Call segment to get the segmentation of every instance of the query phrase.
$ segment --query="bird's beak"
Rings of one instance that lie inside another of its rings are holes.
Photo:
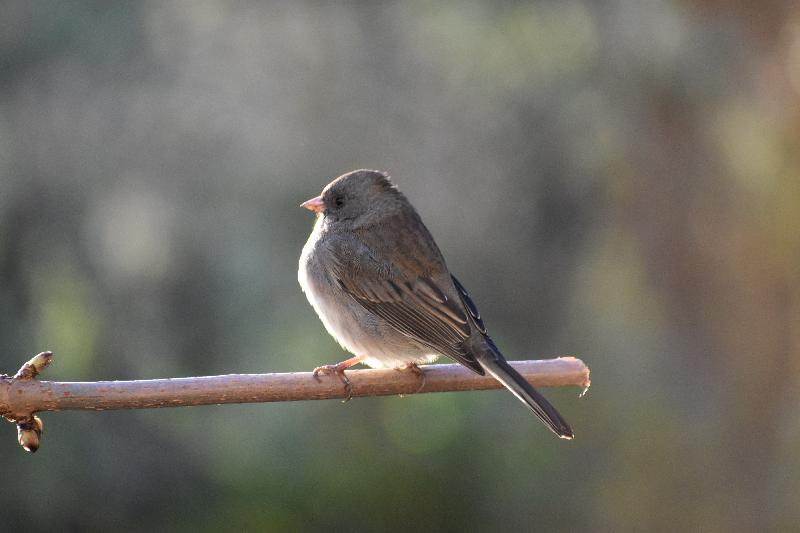
[[[324,212],[325,206],[321,196],[317,196],[306,201],[299,205],[316,213]]]

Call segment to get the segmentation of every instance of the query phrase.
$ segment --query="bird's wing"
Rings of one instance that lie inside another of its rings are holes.
[[[482,324],[476,310],[472,312],[471,300],[463,300],[466,294],[460,284],[453,285],[453,279],[446,270],[419,275],[421,271],[412,264],[414,260],[407,256],[403,258],[403,268],[378,264],[368,255],[351,250],[334,251],[335,260],[332,272],[339,287],[365,308],[384,320],[400,332],[437,352],[450,357],[481,375],[485,372],[472,355],[464,346],[464,341],[471,336],[471,324],[476,324],[481,329]],[[345,263],[352,260],[358,256],[358,268],[346,268]],[[469,321],[467,313],[474,319]]]
[[[487,331],[478,309],[464,287],[456,277],[451,275],[451,278],[456,289],[464,305],[469,312],[474,324],[483,335],[487,335]]]

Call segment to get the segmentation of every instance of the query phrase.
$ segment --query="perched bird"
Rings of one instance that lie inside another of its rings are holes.
[[[573,431],[551,404],[511,367],[488,335],[480,314],[461,283],[449,272],[442,254],[412,205],[383,172],[371,170],[357,170],[340,176],[325,187],[320,195],[300,205],[316,213],[315,227],[304,247],[299,262],[298,281],[327,330],[353,357],[338,364],[319,367],[313,373],[334,373],[344,381],[350,395],[351,388],[343,370],[361,362],[373,367],[408,368],[419,371],[416,365],[431,362],[441,355],[448,356],[482,376],[488,372],[530,408],[549,429],[562,438],[573,439]]]

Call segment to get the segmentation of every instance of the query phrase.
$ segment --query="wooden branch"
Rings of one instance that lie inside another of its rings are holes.
[[[60,382],[38,381],[34,379],[52,360],[51,352],[43,352],[24,365],[14,377],[3,376],[0,380],[0,415],[18,424],[20,444],[28,451],[36,451],[42,426],[41,421],[34,413],[44,411],[134,409],[234,403],[316,400],[348,397],[342,382],[337,376],[324,375],[314,378],[311,372],[260,374],[238,374],[215,376],[128,381],[82,382]],[[349,370],[347,375],[352,383],[352,396],[356,397],[453,391],[496,389],[503,386],[491,377],[478,375],[458,364],[441,364],[421,367],[424,377],[405,371],[390,369]],[[556,359],[532,361],[515,361],[511,363],[522,376],[534,385],[543,387],[578,386],[585,390],[590,386],[589,370],[582,361],[573,357],[561,357]]]

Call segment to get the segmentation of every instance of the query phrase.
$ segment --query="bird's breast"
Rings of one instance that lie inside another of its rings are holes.
[[[328,332],[346,350],[362,358],[371,367],[396,367],[411,363],[425,363],[433,361],[438,355],[409,338],[366,309],[342,289],[326,265],[330,265],[334,260],[325,240],[331,235],[326,236],[324,228],[318,223],[304,247],[299,262],[298,281],[308,300],[314,309]]]
[[[357,355],[361,348],[354,340],[356,336],[353,327],[364,317],[358,316],[362,311],[353,300],[341,290],[326,265],[331,263],[332,258],[326,245],[325,230],[319,220],[305,245],[300,257],[298,272],[298,281],[309,302],[315,310],[326,329],[344,348]]]

